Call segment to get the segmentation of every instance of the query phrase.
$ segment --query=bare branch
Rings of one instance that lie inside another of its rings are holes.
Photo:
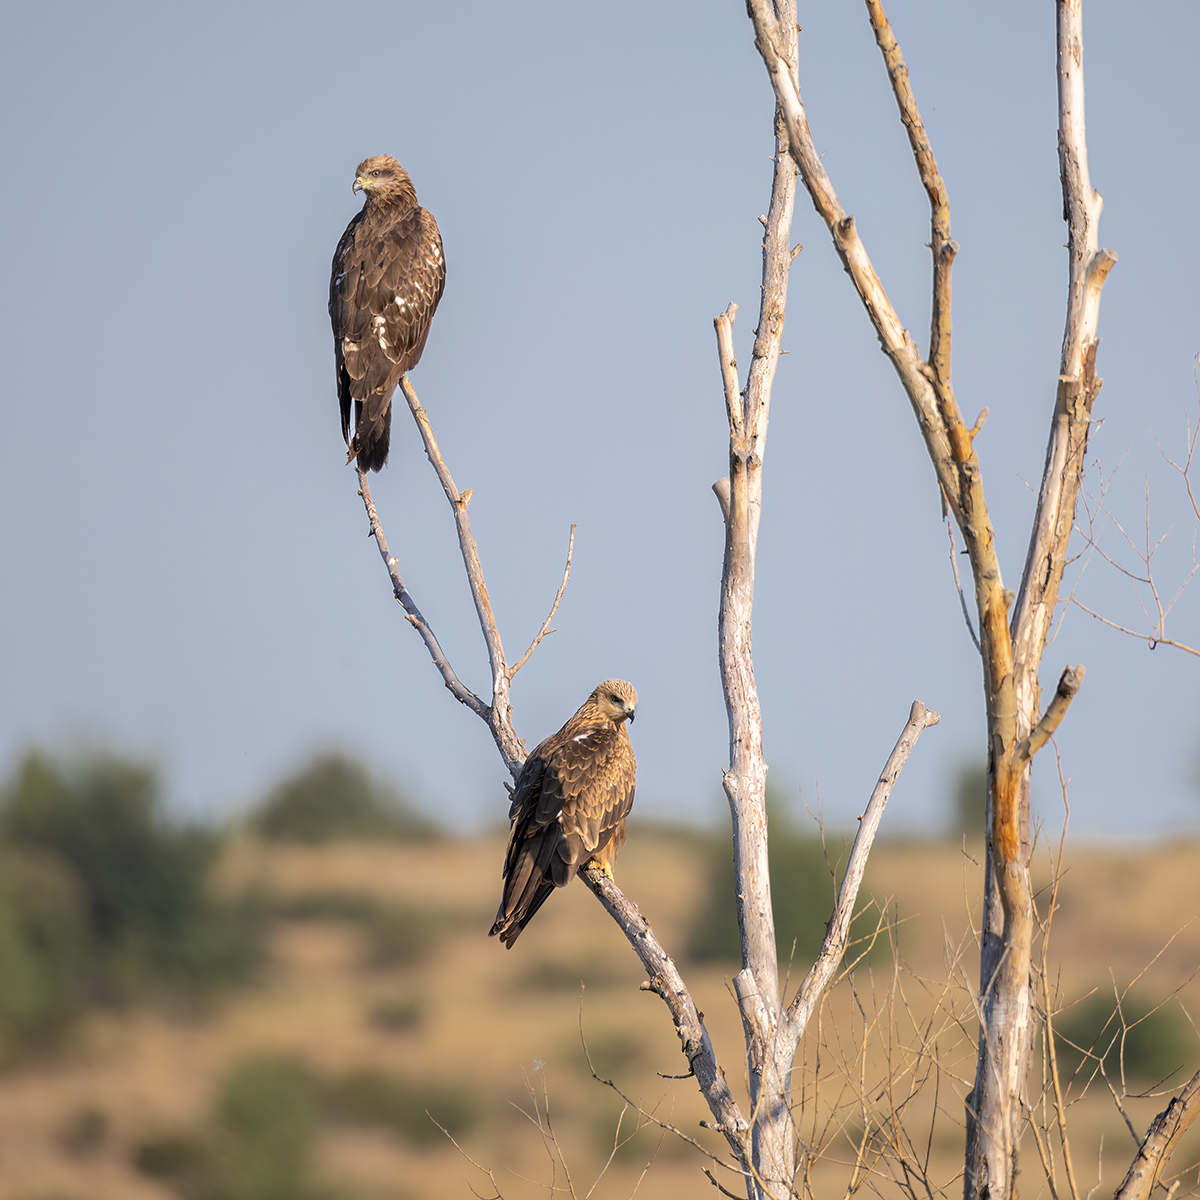
[[[724,477],[714,482],[712,490],[717,499],[721,509],[724,522],[728,524],[730,517],[730,511],[731,489],[728,477]]]
[[[694,1002],[673,961],[652,933],[649,923],[604,870],[589,863],[579,871],[579,876],[601,903],[621,929],[650,977],[642,987],[661,996],[671,1013],[682,1048],[703,1095],[717,1121],[715,1128],[722,1132],[740,1161],[746,1161],[748,1124],[742,1116],[718,1063],[709,1036]]]
[[[515,665],[509,669],[508,676],[510,681],[527,662],[545,636],[555,631],[549,627],[555,616],[569,580],[572,559],[576,525],[572,524],[570,528],[569,541],[566,562],[562,579],[549,613],[529,647]]]
[[[768,863],[765,794],[767,770],[763,750],[761,709],[751,652],[756,549],[763,493],[763,470],[773,383],[781,349],[790,270],[794,257],[790,237],[796,187],[796,168],[790,155],[788,125],[777,109],[774,122],[776,143],[770,205],[763,223],[761,294],[753,349],[744,390],[738,393],[731,334],[732,306],[715,321],[729,425],[729,483],[716,488],[725,519],[725,543],[720,595],[718,656],[729,729],[729,767],[723,778],[732,821],[736,906],[742,956],[739,998],[746,1042],[751,1120],[742,1161],[753,1179],[748,1192],[758,1200],[791,1192],[795,1173],[795,1135],[788,1096],[790,1064],[771,1051],[780,1009],[779,972]],[[776,42],[781,72],[795,84],[797,55],[795,0],[773,0],[780,26]]]
[[[1072,601],[1076,606],[1096,619],[1118,631],[1147,642],[1151,650],[1155,649],[1160,645],[1170,646],[1200,657],[1200,650],[1176,640],[1137,631],[1106,618],[1074,597]]]
[[[948,193],[940,173],[910,85],[908,71],[890,25],[879,0],[867,0],[868,15],[887,68],[897,102],[923,185],[928,195],[931,209],[931,252],[933,260],[933,289],[929,365],[939,387],[949,387],[951,378],[950,361],[951,339],[951,268],[959,246],[950,238],[950,219]],[[982,423],[982,419],[972,431],[972,438]]]
[[[738,380],[738,368],[732,340],[732,326],[738,311],[737,303],[730,302],[726,311],[714,318],[725,399],[730,427],[735,436],[744,436],[741,389]]]
[[[476,543],[471,531],[468,509],[473,493],[469,488],[464,494],[459,492],[441,455],[430,422],[406,373],[400,380],[400,386],[422,437],[427,456],[436,473],[451,507],[455,522],[463,561],[481,629],[488,649],[492,679],[492,700],[484,715],[503,759],[514,778],[518,775],[525,756],[524,749],[512,726],[509,693],[510,678],[499,633],[491,606]]]
[[[962,614],[970,636],[977,651],[982,655],[982,647],[973,627],[959,575],[953,522],[947,519],[946,523],[950,547],[950,561],[957,593],[959,597]]]
[[[397,559],[390,555],[387,542],[370,492],[366,473],[356,467],[359,483],[359,494],[363,500],[369,521],[370,535],[374,538],[391,580],[395,597],[404,609],[408,620],[419,633],[444,681],[445,685],[457,699],[486,721],[488,717],[488,705],[461,683],[441,648],[435,635],[404,584]]]
[[[1147,1200],[1156,1184],[1169,1157],[1180,1139],[1200,1113],[1200,1072],[1196,1073],[1180,1093],[1156,1119],[1149,1129],[1125,1178],[1115,1194],[1114,1200]]]
[[[1017,748],[1016,757],[1023,762],[1029,761],[1046,743],[1058,727],[1083,680],[1085,669],[1082,664],[1075,668],[1068,667],[1064,669],[1052,700],[1044,715],[1037,725]]]
[[[1037,710],[1037,668],[1056,605],[1076,504],[1093,405],[1102,383],[1095,370],[1100,296],[1106,277],[1118,258],[1112,251],[1098,248],[1098,226],[1103,200],[1090,184],[1085,131],[1081,0],[1057,0],[1057,49],[1059,109],[1059,154],[1065,214],[1069,232],[1069,292],[1057,394],[1035,520],[1012,623],[1016,647],[1018,700],[1023,713],[1031,714]]]
[[[914,701],[906,724],[874,788],[854,840],[830,925],[817,958],[787,1009],[788,1035],[793,1048],[803,1035],[816,1004],[836,972],[846,945],[850,922],[866,865],[884,810],[895,782],[922,732],[940,720],[938,713],[928,709],[919,701]]]
[[[777,21],[768,0],[747,0],[747,7],[755,28],[756,42],[773,85],[777,101],[786,123],[790,151],[815,207],[829,229],[835,247],[880,338],[882,348],[894,365],[911,403],[940,483],[956,507],[959,488],[948,433],[939,408],[934,386],[925,373],[921,355],[890,302],[855,227],[854,219],[844,211],[812,141],[800,93],[781,48],[783,35],[782,22]]]

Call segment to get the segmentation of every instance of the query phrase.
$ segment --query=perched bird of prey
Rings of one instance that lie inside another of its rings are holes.
[[[337,246],[332,265],[329,311],[333,332],[342,429],[349,451],[347,461],[356,456],[360,470],[380,470],[388,458],[392,397],[402,375],[418,363],[424,348],[432,319],[444,289],[445,265],[439,229],[433,216],[418,205],[415,191],[407,171],[390,155],[376,155],[359,163],[352,191],[366,193],[364,206],[348,225]],[[350,432],[351,404],[355,412],[353,438]]]
[[[511,948],[521,931],[555,888],[565,886],[589,858],[597,861],[610,876],[617,849],[626,839],[625,821],[634,800],[636,763],[625,721],[633,721],[638,697],[631,683],[614,679],[601,683],[563,727],[536,747],[526,760],[516,784],[510,810],[511,829],[503,868],[504,892],[491,933]]]

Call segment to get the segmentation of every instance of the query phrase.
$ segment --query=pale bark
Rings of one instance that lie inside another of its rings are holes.
[[[762,743],[762,717],[754,674],[751,641],[756,546],[762,498],[762,476],[772,387],[783,333],[789,271],[793,258],[789,242],[797,174],[788,155],[787,131],[777,115],[775,167],[763,242],[762,289],[752,360],[744,392],[740,392],[732,341],[733,305],[715,321],[730,434],[728,503],[722,505],[726,532],[719,616],[719,662],[729,724],[729,767],[723,779],[732,819],[737,914],[742,950],[742,970],[734,982],[747,1050],[747,1077],[750,1097],[749,1192],[752,1199],[790,1195],[795,1171],[795,1133],[789,1103],[790,1059],[782,1062],[773,1045],[781,1008],[768,861],[765,792],[767,770]],[[789,78],[796,74],[795,0],[777,0],[779,18],[788,32],[780,42]]]
[[[1124,1180],[1114,1195],[1114,1200],[1148,1200],[1161,1175],[1166,1162],[1182,1137],[1200,1113],[1200,1072],[1198,1072],[1152,1124]]]
[[[1017,606],[1010,626],[1007,613],[1016,596],[1004,588],[974,443],[985,413],[968,430],[951,386],[950,272],[957,246],[950,237],[949,199],[923,125],[900,50],[879,0],[865,2],[931,209],[932,292],[930,354],[926,361],[892,307],[853,223],[842,207],[811,138],[797,82],[783,50],[785,29],[765,0],[747,0],[758,46],[786,122],[791,154],[912,406],[942,493],[963,534],[974,578],[987,712],[989,804],[986,899],[981,958],[980,1005],[982,1021],[976,1084],[968,1103],[968,1145],[964,1187],[967,1199],[1013,1195],[1023,1087],[1028,1068],[1034,1018],[1030,978],[1033,923],[1028,876],[1028,770],[1030,759],[1061,719],[1083,672],[1077,668],[1039,726],[1037,675],[1060,583],[1077,496],[1091,404],[1099,387],[1094,373],[1095,331],[1101,287],[1116,256],[1095,248],[1100,199],[1088,182],[1083,123],[1082,54],[1077,1],[1059,3],[1060,138],[1065,204],[1072,234],[1070,305],[1058,397],[1038,510]]]
[[[820,998],[832,980],[846,947],[850,924],[869,855],[893,786],[922,732],[940,721],[940,714],[926,708],[920,701],[914,701],[906,724],[874,788],[852,846],[832,918],[818,955],[786,1010],[786,1036],[780,1039],[780,1053],[791,1061]]]
[[[746,1162],[749,1126],[729,1088],[700,1014],[674,962],[655,937],[648,922],[633,903],[619,889],[610,875],[589,863],[580,873],[580,877],[623,931],[646,971],[649,978],[641,987],[658,995],[668,1007],[688,1065],[717,1123],[708,1126],[725,1136],[739,1164]]]

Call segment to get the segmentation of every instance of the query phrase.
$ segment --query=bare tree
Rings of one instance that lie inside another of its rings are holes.
[[[762,724],[751,649],[756,549],[771,393],[783,332],[789,270],[797,252],[789,240],[798,177],[829,232],[915,414],[947,510],[964,539],[971,568],[987,717],[988,791],[985,900],[978,987],[971,990],[980,1025],[974,1085],[967,1100],[965,1200],[1015,1196],[1018,1143],[1028,1116],[1024,1094],[1038,1020],[1032,952],[1037,922],[1030,881],[1029,779],[1031,761],[1062,721],[1085,672],[1067,666],[1048,705],[1042,709],[1038,672],[1057,603],[1078,498],[1092,410],[1101,383],[1095,365],[1100,294],[1117,256],[1098,246],[1099,195],[1089,182],[1083,118],[1082,34],[1079,0],[1058,0],[1059,148],[1070,255],[1066,329],[1042,483],[1020,587],[1005,588],[974,442],[987,413],[966,425],[951,382],[951,271],[957,247],[951,237],[949,198],[923,125],[899,46],[878,0],[865,3],[931,208],[932,295],[930,345],[925,357],[892,308],[851,217],[843,210],[813,142],[800,96],[795,0],[746,0],[756,42],[774,91],[776,152],[763,246],[762,287],[752,359],[743,384],[733,350],[734,304],[714,320],[729,431],[729,476],[714,485],[725,525],[718,650],[731,747],[723,785],[731,811],[742,963],[733,983],[744,1032],[748,1111],[735,1098],[684,979],[634,904],[602,870],[583,869],[581,876],[620,927],[648,973],[644,985],[668,1006],[689,1069],[730,1152],[714,1159],[751,1200],[798,1195],[808,1186],[798,1147],[793,1075],[797,1051],[841,963],[865,864],[893,784],[919,735],[939,717],[916,701],[860,820],[821,952],[792,997],[781,986],[770,891]],[[468,514],[471,492],[459,493],[408,378],[401,387],[453,513],[466,574],[489,655],[492,695],[481,699],[463,685],[409,591],[388,546],[363,473],[358,485],[395,593],[451,693],[484,720],[510,773],[518,775],[525,752],[513,726],[508,687],[549,628],[570,573],[570,556],[549,616],[523,657],[509,665],[492,611]],[[1148,1134],[1121,1197],[1144,1196],[1200,1103],[1199,1074]],[[871,1160],[865,1132],[854,1161],[850,1192],[860,1185]],[[915,1163],[894,1120],[889,1127],[894,1155]]]
[[[1031,962],[1034,916],[1029,880],[1029,784],[1031,759],[1056,730],[1082,680],[1083,667],[1065,668],[1050,704],[1041,712],[1038,672],[1055,610],[1078,498],[1092,409],[1101,385],[1095,366],[1100,294],[1117,255],[1099,246],[1098,225],[1103,200],[1090,183],[1085,137],[1081,0],[1057,0],[1057,64],[1059,107],[1059,154],[1069,254],[1066,325],[1042,482],[1020,587],[1016,593],[1004,588],[974,440],[986,417],[986,409],[968,428],[951,385],[951,270],[957,247],[950,235],[949,198],[923,124],[899,47],[879,0],[867,0],[867,10],[930,205],[933,276],[929,354],[925,358],[890,304],[851,217],[842,208],[812,140],[796,79],[792,14],[766,0],[747,0],[757,43],[786,123],[790,153],[912,406],[946,503],[965,540],[974,583],[987,716],[988,810],[985,911],[979,989],[981,1024],[975,1085],[967,1104],[967,1141],[964,1192],[966,1198],[1014,1196],[1025,1083],[1036,1025]]]

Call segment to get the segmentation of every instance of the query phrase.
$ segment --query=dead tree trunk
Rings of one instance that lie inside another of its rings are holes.
[[[790,1194],[795,1168],[795,1134],[789,1103],[789,1062],[781,1063],[772,1045],[780,1014],[778,967],[769,878],[765,794],[767,768],[763,754],[762,719],[753,668],[751,641],[755,556],[762,497],[762,476],[771,394],[783,333],[789,271],[793,257],[790,242],[796,172],[787,151],[787,132],[777,115],[775,161],[771,199],[763,242],[762,291],[752,360],[745,389],[741,392],[731,336],[736,304],[715,320],[730,431],[729,478],[717,486],[726,525],[719,621],[719,660],[730,732],[729,768],[723,779],[732,819],[737,913],[742,950],[742,969],[734,982],[746,1043],[751,1113],[748,1194],[753,1198]],[[779,0],[780,18],[792,32],[783,49],[794,72],[796,63],[795,0]]]

